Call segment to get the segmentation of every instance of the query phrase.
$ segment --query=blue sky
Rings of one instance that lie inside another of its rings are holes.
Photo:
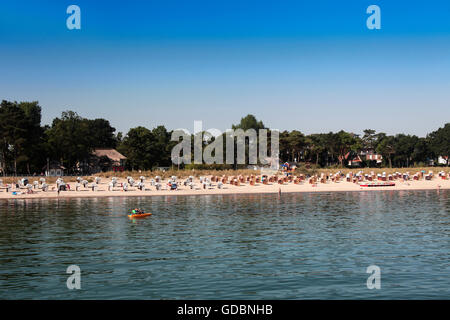
[[[370,128],[388,133],[404,132],[421,136],[450,122],[450,1],[261,1],[17,1],[0,3],[0,99],[23,101],[38,100],[43,108],[43,123],[49,123],[64,110],[73,110],[88,118],[104,117],[121,132],[140,125],[151,128],[163,123],[168,129],[183,128],[193,130],[193,120],[202,120],[205,128],[228,129],[245,114],[252,113],[269,127],[284,130],[296,129],[309,133],[345,130],[361,133],[363,129]],[[66,26],[66,7],[76,3],[81,9],[81,30],[68,30]],[[381,9],[381,30],[369,30],[366,26],[366,7],[376,3]]]

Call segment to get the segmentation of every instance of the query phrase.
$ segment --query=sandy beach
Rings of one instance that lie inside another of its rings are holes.
[[[394,179],[386,182],[396,183],[394,186],[385,186],[365,187],[360,185],[369,184],[387,183],[382,181],[377,181],[369,182],[364,180],[362,181],[348,182],[345,176],[336,181],[326,180],[321,183],[319,178],[311,182],[307,179],[295,183],[294,180],[283,182],[270,182],[266,184],[259,182],[254,183],[253,185],[246,181],[237,185],[228,182],[223,184],[221,188],[218,188],[218,182],[209,182],[213,177],[205,177],[209,183],[205,186],[201,183],[199,178],[193,178],[194,186],[184,185],[183,180],[177,180],[177,189],[172,191],[168,185],[169,179],[159,181],[162,189],[158,190],[155,186],[145,181],[143,190],[139,190],[136,186],[130,187],[124,192],[122,184],[127,182],[127,179],[118,179],[115,187],[110,190],[109,183],[111,182],[104,179],[96,185],[95,191],[92,190],[93,183],[89,183],[87,187],[79,186],[78,191],[75,191],[75,182],[67,182],[71,190],[57,192],[56,184],[49,184],[48,191],[43,191],[37,187],[32,189],[32,193],[27,193],[27,188],[23,187],[18,189],[14,186],[7,191],[4,185],[0,188],[0,199],[21,199],[54,198],[99,197],[126,197],[133,196],[202,195],[243,194],[281,193],[306,192],[337,192],[360,191],[376,191],[382,190],[386,191],[413,190],[441,190],[450,189],[450,180],[447,172],[445,177],[435,176],[430,180],[421,179],[415,180]]]

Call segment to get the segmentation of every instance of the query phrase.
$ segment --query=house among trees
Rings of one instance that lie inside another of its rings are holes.
[[[370,167],[373,165],[378,165],[382,164],[383,158],[383,156],[375,151],[374,148],[364,148],[359,151],[360,159],[364,159],[367,165]]]
[[[349,167],[360,167],[362,163],[362,160],[358,154],[354,151],[350,151],[345,154],[344,159]],[[341,157],[340,160],[342,159]]]
[[[373,153],[370,153],[366,154],[366,160],[369,161],[376,161],[376,164],[380,164],[382,163],[382,159],[383,159],[382,155]]]
[[[92,152],[91,171],[93,173],[111,171],[117,172],[118,171],[124,171],[125,163],[127,158],[116,150],[112,148],[97,148]]]

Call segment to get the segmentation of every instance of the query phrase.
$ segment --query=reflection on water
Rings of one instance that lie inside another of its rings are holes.
[[[450,278],[450,208],[449,191],[381,191],[375,192],[313,193],[272,195],[176,196],[131,198],[102,198],[39,200],[13,200],[0,202],[0,299],[175,299],[278,299],[417,298],[449,298]],[[366,286],[366,268],[373,263],[381,268],[381,290],[369,290]],[[81,290],[68,290],[66,269],[71,263],[81,267]],[[125,215],[133,207],[141,207],[152,212],[153,216],[131,222]]]

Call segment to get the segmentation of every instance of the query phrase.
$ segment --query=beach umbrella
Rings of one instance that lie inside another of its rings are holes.
[[[98,184],[100,183],[101,179],[100,177],[95,177],[95,183]]]
[[[140,178],[139,178],[142,184],[145,180],[145,177],[144,176],[140,176]]]
[[[89,182],[87,180],[83,180],[82,179],[81,184],[86,188]]]

